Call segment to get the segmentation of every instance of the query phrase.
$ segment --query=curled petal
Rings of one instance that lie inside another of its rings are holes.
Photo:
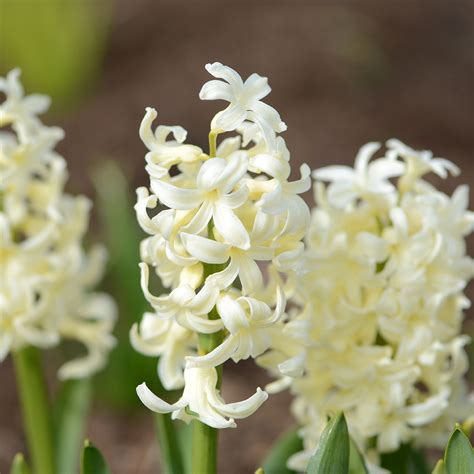
[[[231,103],[227,108],[217,114],[214,118],[211,125],[213,129],[219,129],[225,131],[230,131],[234,130],[240,126],[245,120],[247,116],[247,111],[238,103]]]
[[[205,69],[213,76],[219,79],[223,79],[229,83],[232,88],[239,88],[243,86],[243,82],[239,74],[233,69],[218,62],[206,64]]]
[[[224,324],[231,334],[238,333],[241,329],[249,326],[248,320],[244,310],[238,302],[229,296],[225,295],[217,301],[217,308],[218,312],[221,317]]]
[[[198,235],[188,234],[183,232],[180,235],[182,242],[187,252],[198,260],[205,263],[216,264],[225,263],[229,258],[229,252],[230,246]]]
[[[186,357],[186,368],[211,368],[219,366],[231,358],[238,346],[239,342],[239,336],[230,335],[218,346],[210,352],[202,356],[190,356]]]
[[[234,214],[233,210],[226,207],[219,202],[215,202],[213,210],[214,223],[219,233],[227,243],[235,247],[246,249],[250,249],[250,238],[246,229],[238,217]]]
[[[225,100],[230,102],[232,99],[232,93],[230,85],[223,82],[219,80],[211,80],[204,84],[199,92],[199,96],[201,100]]]
[[[157,111],[153,108],[147,106],[145,115],[140,125],[139,134],[142,141],[149,150],[152,150],[155,143],[155,137],[153,132],[151,128],[153,122],[157,116]]]
[[[214,391],[208,395],[213,405],[218,411],[226,416],[238,419],[247,417],[253,414],[268,398],[268,394],[258,387],[255,394],[245,400],[238,402],[226,404],[221,401],[216,395]]]
[[[179,402],[175,404],[169,404],[158,397],[147,387],[146,383],[141,383],[136,389],[137,394],[140,399],[144,405],[152,411],[163,414],[171,412],[183,406]]]
[[[187,210],[194,209],[200,205],[204,198],[202,191],[197,189],[188,189],[177,187],[160,180],[151,180],[151,188],[161,202],[172,209],[181,210]]]

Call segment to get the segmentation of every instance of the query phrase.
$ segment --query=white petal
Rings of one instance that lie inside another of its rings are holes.
[[[241,329],[250,326],[245,312],[239,303],[228,295],[218,299],[217,304],[217,310],[225,326],[229,331],[232,334],[238,333]]]
[[[187,210],[194,209],[200,205],[204,197],[202,191],[197,189],[190,189],[180,188],[160,180],[153,179],[151,182],[151,188],[161,202],[170,208],[180,210]]]
[[[303,164],[300,168],[301,179],[291,182],[286,185],[287,192],[290,192],[296,194],[300,194],[305,192],[309,190],[311,186],[311,181],[310,177],[311,171],[307,164]]]
[[[345,181],[354,182],[356,178],[355,172],[351,167],[339,165],[332,165],[315,170],[312,174],[313,178],[325,181]]]
[[[251,96],[255,100],[260,100],[268,95],[272,91],[268,83],[268,79],[255,73],[248,77],[244,83],[245,93],[247,96]]]
[[[146,232],[152,235],[157,233],[160,231],[154,225],[147,212],[147,208],[155,208],[157,203],[157,199],[155,195],[149,196],[148,191],[145,187],[141,187],[137,189],[137,202],[134,207],[135,211],[136,211],[137,219],[142,229]]]
[[[210,275],[207,279],[207,284],[212,284],[216,286],[220,289],[225,289],[232,285],[238,275],[239,271],[239,266],[237,262],[232,258],[230,262],[223,271]]]
[[[222,81],[218,80],[212,80],[205,83],[202,87],[199,93],[199,98],[202,100],[225,100],[229,102],[233,101],[233,96],[231,87],[227,84]]]
[[[263,283],[263,278],[260,270],[258,266],[254,260],[247,257],[240,257],[236,258],[239,268],[239,276],[242,286],[243,291],[245,295],[249,295],[260,290]],[[232,259],[234,261],[234,256]]]
[[[240,103],[231,103],[227,108],[217,114],[214,118],[212,122],[212,127],[216,129],[220,129],[224,131],[232,131],[238,128],[245,120],[247,116],[247,111],[242,107]]]
[[[163,414],[172,412],[178,408],[178,403],[173,405],[169,404],[158,397],[147,387],[146,383],[141,383],[136,389],[137,394],[140,399],[144,405],[152,411]]]
[[[227,243],[235,247],[246,249],[250,248],[250,238],[248,233],[241,221],[234,213],[232,210],[217,202],[214,205],[213,213],[214,223],[219,233]]]
[[[157,297],[151,294],[148,287],[149,285],[149,269],[147,263],[139,262],[139,267],[141,271],[141,275],[140,284],[145,297],[151,305],[157,305],[162,301],[162,297]]]
[[[155,137],[153,132],[151,128],[153,122],[157,116],[157,111],[153,108],[147,106],[145,115],[140,125],[139,134],[142,141],[149,150],[153,150],[155,142]]]
[[[285,131],[287,127],[285,123],[281,119],[276,109],[269,105],[265,103],[259,101],[252,104],[252,109],[256,115],[260,117],[262,121],[268,123],[274,131],[279,133]]]
[[[209,200],[205,200],[201,205],[197,212],[188,224],[181,228],[182,231],[191,234],[198,234],[202,232],[207,226],[212,216],[213,205]]]
[[[210,352],[202,356],[190,356],[186,357],[186,368],[207,368],[216,367],[222,364],[232,357],[233,354],[237,348],[239,340],[239,336],[234,336],[230,335],[218,346]]]
[[[227,81],[234,89],[239,89],[243,87],[243,82],[239,74],[233,69],[218,62],[206,64],[205,69],[213,76],[219,79],[223,79]]]
[[[190,307],[197,314],[208,314],[215,305],[219,294],[219,289],[213,285],[209,284],[204,284],[202,288],[199,292],[195,297]]]
[[[377,142],[369,142],[361,147],[355,159],[354,168],[358,174],[363,175],[366,173],[368,163],[375,152],[380,148],[381,144]]]
[[[224,206],[230,209],[235,209],[240,207],[247,201],[249,193],[248,187],[244,184],[236,191],[232,193],[221,196],[220,201]]]
[[[214,264],[225,263],[229,258],[229,250],[230,246],[207,238],[196,235],[184,233],[180,234],[182,242],[188,253],[201,262]]]
[[[245,400],[238,402],[225,404],[214,395],[210,401],[211,405],[217,409],[218,411],[226,416],[239,419],[247,417],[254,413],[268,398],[268,394],[264,391],[263,391],[258,387],[255,394]]]

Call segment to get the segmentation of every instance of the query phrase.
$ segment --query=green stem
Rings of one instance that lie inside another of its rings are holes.
[[[163,472],[165,474],[180,474],[184,473],[184,469],[182,459],[182,455],[176,431],[173,425],[170,415],[166,414],[155,414],[155,423],[156,431],[160,444],[161,461]]]
[[[46,386],[42,371],[40,358],[37,348],[27,347],[13,353],[17,384],[22,410],[24,427],[26,434],[33,472],[37,474],[54,474],[54,469],[52,426],[51,414]]]
[[[193,473],[200,474],[215,474],[217,471],[217,457],[218,435],[218,430],[196,420],[193,423],[193,436],[192,459],[192,463]]]
[[[217,472],[218,430],[200,422],[196,419],[193,423],[193,435],[192,460],[193,472],[203,474],[213,474]],[[209,353],[221,343],[223,339],[223,331],[210,334],[199,334],[198,352],[202,355]],[[206,264],[204,269],[205,273],[205,277],[223,269],[216,265]],[[222,380],[222,365],[216,368],[218,376],[217,389],[220,389]],[[209,314],[209,319],[219,319],[219,315],[215,306]]]

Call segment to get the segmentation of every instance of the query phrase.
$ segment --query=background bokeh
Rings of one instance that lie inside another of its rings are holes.
[[[382,141],[395,136],[416,148],[428,148],[463,167],[463,175],[440,186],[450,193],[458,183],[473,184],[474,118],[474,3],[470,0],[331,1],[285,0],[158,1],[154,0],[0,0],[0,73],[20,65],[27,90],[51,94],[55,107],[44,121],[64,127],[67,136],[58,149],[68,160],[70,173],[69,192],[84,193],[95,199],[91,239],[105,241],[110,249],[110,265],[105,287],[116,295],[120,306],[119,345],[113,355],[110,368],[94,380],[96,398],[86,433],[102,450],[116,473],[157,473],[158,459],[150,413],[136,402],[135,383],[154,377],[154,362],[132,353],[126,335],[132,322],[138,320],[145,306],[138,285],[138,240],[141,236],[132,213],[135,186],[147,184],[143,158],[145,149],[138,137],[138,127],[146,106],[157,107],[160,123],[185,126],[190,142],[206,147],[209,122],[218,104],[199,100],[197,93],[208,77],[203,64],[217,60],[236,68],[244,77],[255,71],[269,77],[273,91],[268,101],[278,109],[288,127],[285,137],[295,166],[306,161],[313,169],[331,163],[351,163],[359,147],[367,141]],[[238,429],[222,431],[220,472],[227,474],[253,472],[273,441],[293,424],[288,413],[290,396],[283,394],[271,398],[253,417],[239,422]],[[14,452],[24,449],[12,368],[9,360],[0,366],[0,472],[6,472]],[[224,391],[229,400],[248,395],[257,384],[264,385],[266,376],[248,362],[225,368]],[[54,392],[58,351],[50,351],[45,359]],[[473,334],[472,310],[466,320],[466,332]]]

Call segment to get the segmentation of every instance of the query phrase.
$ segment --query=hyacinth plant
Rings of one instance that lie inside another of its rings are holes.
[[[58,419],[57,431],[53,433],[50,403],[42,372],[38,350],[57,346],[64,340],[71,340],[84,346],[86,354],[64,363],[57,371],[60,381],[85,379],[105,366],[108,354],[115,342],[111,333],[116,315],[115,303],[109,295],[92,291],[101,278],[104,269],[106,253],[102,246],[95,246],[88,253],[83,249],[82,240],[88,225],[90,201],[83,196],[73,196],[64,192],[67,175],[66,161],[53,149],[65,134],[61,128],[45,126],[37,116],[49,108],[49,97],[34,94],[25,96],[19,78],[20,72],[17,68],[0,80],[0,91],[6,97],[0,105],[0,263],[0,361],[4,361],[10,353],[13,358],[33,472],[49,474],[56,471],[63,472],[76,459],[54,458],[54,437],[58,437],[58,453],[74,453]],[[85,385],[78,389],[83,392]],[[73,437],[69,430],[69,440]]]
[[[150,177],[150,188],[138,188],[136,208],[139,224],[150,236],[141,243],[141,281],[144,294],[154,311],[145,313],[141,322],[131,329],[131,342],[137,350],[147,355],[159,357],[158,373],[165,389],[182,389],[182,395],[176,403],[170,404],[155,395],[144,383],[137,388],[138,396],[149,409],[159,413],[172,413],[172,418],[188,422],[195,420],[193,438],[193,472],[216,472],[217,429],[236,427],[234,419],[248,417],[268,398],[267,393],[259,388],[245,401],[226,403],[220,393],[222,366],[229,358],[236,362],[250,358],[255,359],[271,347],[274,331],[280,331],[285,317],[284,280],[298,268],[310,215],[308,207],[299,195],[310,188],[310,170],[306,164],[301,167],[301,179],[290,181],[289,153],[281,134],[286,128],[275,109],[260,100],[271,91],[266,78],[253,74],[244,82],[234,70],[219,63],[206,65],[207,71],[216,78],[203,85],[199,97],[204,100],[223,100],[230,103],[211,120],[208,154],[196,146],[185,143],[186,131],[180,126],[158,126],[153,132],[152,124],[157,115],[154,109],[148,108],[140,128],[140,137],[149,151],[146,155],[146,169]],[[170,292],[157,297],[149,289],[149,269],[150,265]],[[258,262],[267,262],[270,278],[265,282]],[[218,142],[219,135],[230,132],[234,134]],[[149,217],[159,203],[160,209]]]

